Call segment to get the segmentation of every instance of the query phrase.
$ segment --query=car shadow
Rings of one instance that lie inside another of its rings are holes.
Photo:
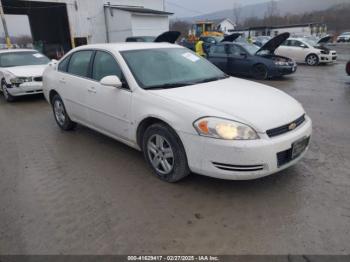
[[[76,135],[88,137],[88,140],[98,144],[103,147],[99,149],[119,156],[123,155],[124,162],[126,158],[128,163],[134,163],[129,166],[124,165],[124,174],[126,178],[132,180],[137,178],[129,177],[129,173],[134,173],[135,168],[143,171],[137,174],[138,183],[148,184],[148,187],[169,186],[182,188],[182,190],[193,190],[203,192],[211,192],[215,193],[224,192],[242,192],[244,195],[247,190],[252,191],[264,191],[277,186],[284,188],[284,186],[288,187],[298,174],[298,170],[293,167],[276,174],[253,180],[245,180],[241,181],[235,180],[225,180],[214,178],[192,173],[186,178],[174,184],[169,184],[158,179],[152,172],[143,157],[143,153],[132,148],[118,141],[108,137],[84,126],[79,125],[75,131]],[[116,163],[111,164],[116,166],[116,168],[123,163],[114,162]]]

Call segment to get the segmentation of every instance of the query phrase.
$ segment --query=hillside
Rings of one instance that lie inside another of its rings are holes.
[[[350,0],[287,0],[280,0],[278,3],[278,10],[280,15],[291,14],[301,14],[306,12],[319,11],[329,8],[334,5],[342,3],[349,3]],[[259,4],[249,5],[242,7],[241,12],[241,19],[244,20],[250,17],[263,18],[266,12],[268,3],[269,1],[267,0],[266,3]],[[209,20],[213,19],[230,18],[234,20],[233,15],[233,9],[229,10],[224,10],[207,14],[205,15],[197,16],[184,19],[188,21],[203,20],[207,19]]]

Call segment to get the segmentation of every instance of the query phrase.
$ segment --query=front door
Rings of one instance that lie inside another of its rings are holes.
[[[250,75],[252,60],[249,53],[248,52],[238,45],[232,44],[229,48],[229,55],[228,66],[230,71],[229,72],[230,75]]]
[[[208,59],[215,65],[223,71],[228,74],[229,74],[229,71],[227,66],[228,60],[228,55],[226,45],[222,44],[217,44],[219,45],[212,46],[210,50]]]
[[[100,84],[100,80],[106,76],[116,75],[124,82],[123,74],[115,58],[112,54],[102,51],[97,51],[94,60],[92,68],[91,77],[94,81],[90,84],[88,97],[89,115],[94,127],[113,136],[115,136],[125,140],[130,140],[131,106],[132,93],[125,82],[123,88],[117,88],[104,86]]]

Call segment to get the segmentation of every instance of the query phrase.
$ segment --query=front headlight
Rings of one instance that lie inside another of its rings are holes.
[[[254,140],[259,139],[257,132],[252,128],[244,124],[235,121],[218,118],[211,117],[208,117],[197,120],[194,124],[194,126],[199,135],[218,139],[229,140]]]
[[[282,66],[287,66],[290,64],[288,62],[282,61],[274,61],[275,65]]]
[[[32,82],[32,77],[14,77],[16,78],[11,78],[10,80],[11,84],[15,84],[17,85],[22,84],[26,82]]]
[[[330,53],[324,50],[321,50],[320,53],[323,54],[328,54]]]

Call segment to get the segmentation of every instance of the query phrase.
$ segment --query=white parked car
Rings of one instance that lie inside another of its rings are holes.
[[[350,32],[345,32],[343,33],[337,37],[337,41],[338,43],[343,42],[350,42]]]
[[[209,62],[187,49],[176,45],[165,43],[125,43],[93,45],[76,48],[69,53],[58,63],[51,63],[44,73],[44,95],[52,106],[55,119],[59,127],[65,130],[71,130],[79,123],[120,141],[138,150],[142,150],[148,163],[158,177],[169,182],[176,182],[193,172],[222,179],[243,180],[260,178],[280,171],[293,165],[302,158],[308,147],[312,131],[312,123],[299,102],[283,92],[268,86],[245,80],[229,77]]]
[[[321,63],[334,63],[337,59],[337,52],[333,50],[330,50],[322,45],[330,40],[332,37],[328,36],[323,38],[316,42],[310,38],[290,38],[283,43],[275,52],[278,55],[288,57],[294,60],[298,63],[305,63],[311,66],[315,66]]]
[[[5,97],[6,101],[10,102],[14,101],[16,97],[37,94],[43,93],[42,86],[42,74],[49,62],[48,58],[35,50],[19,49],[10,49],[6,50],[0,50],[0,73],[1,85],[0,89]]]

